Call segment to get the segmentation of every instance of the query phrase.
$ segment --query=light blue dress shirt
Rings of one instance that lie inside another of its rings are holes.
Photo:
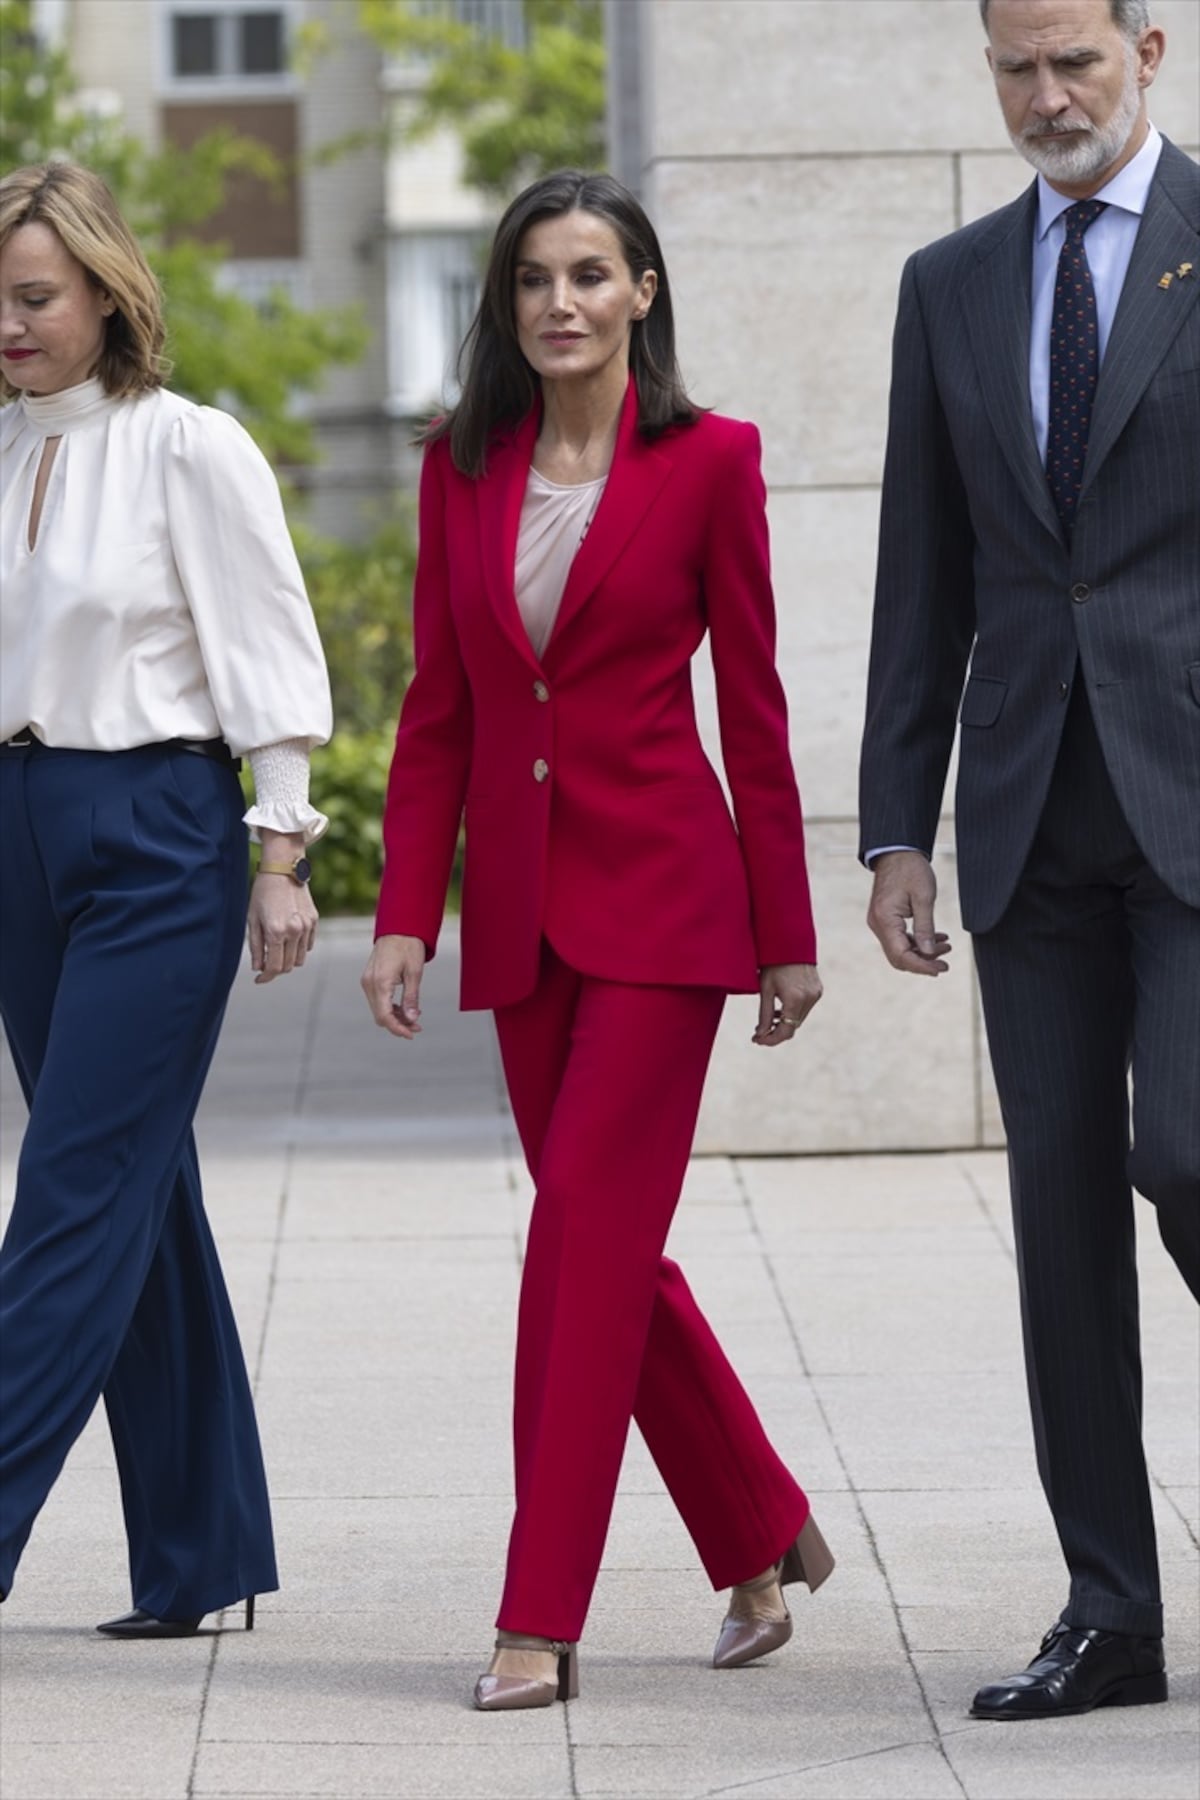
[[[1096,298],[1101,366],[1136,238],[1164,140],[1151,123],[1145,143],[1138,152],[1093,198],[1106,202],[1106,210],[1086,231],[1086,250]],[[1076,202],[1057,191],[1038,173],[1038,209],[1033,250],[1029,379],[1032,416],[1040,459],[1045,464],[1049,426],[1050,331],[1057,264],[1067,230],[1062,216]],[[876,846],[863,855],[869,868],[877,857],[891,851],[914,849],[908,845]]]
[[[1087,231],[1084,242],[1096,298],[1099,351],[1102,366],[1110,332],[1163,141],[1156,129],[1150,125],[1147,139],[1136,155],[1093,197],[1107,206]],[[1050,335],[1056,270],[1066,231],[1063,215],[1076,202],[1058,192],[1038,174],[1038,210],[1033,250],[1029,381],[1031,408],[1039,454],[1045,464],[1049,426]]]

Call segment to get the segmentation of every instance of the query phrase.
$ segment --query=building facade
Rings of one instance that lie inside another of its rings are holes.
[[[919,982],[890,972],[863,922],[870,880],[856,861],[856,763],[863,704],[893,314],[900,269],[911,250],[1009,200],[1030,177],[1004,133],[986,66],[976,0],[608,0],[611,168],[647,200],[671,268],[685,373],[699,401],[757,422],[763,433],[780,623],[780,658],[807,821],[827,997],[788,1052],[752,1050],[753,1004],[731,1001],[705,1099],[700,1147],[747,1153],[948,1148],[1001,1142],[969,952],[956,917],[953,818],[944,818],[936,855],[943,923],[958,945],[950,976]],[[414,477],[411,424],[453,390],[453,352],[474,307],[491,210],[463,184],[457,141],[445,133],[411,144],[399,132],[423,77],[419,64],[390,62],[358,31],[354,0],[34,0],[39,31],[64,44],[90,97],[148,143],[185,142],[223,122],[273,145],[292,172],[279,194],[243,185],[213,230],[233,247],[228,278],[251,297],[279,284],[306,306],[359,304],[371,331],[367,355],[308,400],[323,460],[303,477],[316,527],[349,537],[365,531]],[[1200,147],[1200,0],[1152,0],[1168,36],[1168,59],[1150,98],[1154,121],[1184,148]],[[516,42],[523,28],[520,0],[429,0]],[[297,73],[298,36],[316,25],[326,46]],[[711,680],[698,682],[715,757]],[[357,134],[356,148],[329,160],[321,149]]]
[[[862,722],[893,318],[900,271],[909,252],[1013,198],[1033,176],[1009,145],[992,88],[976,0],[609,0],[610,140],[613,171],[642,194],[660,231],[674,289],[684,369],[697,400],[759,424],[763,434],[780,624],[780,662],[791,705],[794,753],[806,810],[826,997],[789,1051],[752,1050],[753,1005],[731,1001],[707,1090],[699,1140],[703,1149],[751,1152],[947,1148],[1001,1143],[969,951],[956,914],[953,818],[944,818],[936,853],[942,924],[957,945],[950,974],[934,982],[893,973],[864,926],[870,879],[856,861],[856,750]],[[1150,96],[1152,119],[1180,146],[1200,147],[1200,4],[1195,0],[1151,0],[1168,37],[1167,61]]]
[[[126,129],[152,147],[189,146],[209,130],[224,126],[270,147],[286,173],[279,187],[241,178],[203,234],[230,246],[223,278],[252,301],[280,288],[304,307],[357,306],[369,327],[369,346],[360,363],[332,367],[322,388],[304,402],[316,428],[320,462],[289,474],[307,496],[309,515],[317,529],[350,538],[366,533],[413,478],[412,429],[452,389],[454,353],[477,302],[481,248],[492,220],[487,206],[462,180],[458,142],[448,131],[411,144],[402,129],[425,74],[420,64],[391,61],[358,28],[355,0],[35,0],[35,25],[42,38],[65,46],[89,105],[120,117]],[[455,17],[511,37],[523,29],[520,0],[439,0]],[[302,55],[307,34],[314,33],[319,47]]]

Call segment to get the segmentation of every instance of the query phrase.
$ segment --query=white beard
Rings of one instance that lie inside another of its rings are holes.
[[[1070,116],[1054,121],[1053,126],[1030,127],[1009,136],[1020,154],[1048,180],[1073,186],[1089,182],[1112,164],[1125,148],[1136,122],[1140,106],[1140,90],[1137,83],[1134,59],[1131,52],[1127,60],[1126,77],[1117,107],[1107,124],[1099,128],[1084,118],[1075,121]],[[1060,135],[1068,128],[1073,136],[1068,140]]]

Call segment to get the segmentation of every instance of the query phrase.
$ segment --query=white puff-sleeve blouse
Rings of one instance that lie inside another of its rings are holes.
[[[247,824],[317,837],[328,822],[307,801],[307,751],[330,737],[333,710],[324,658],[273,473],[251,438],[231,416],[162,390],[114,399],[93,379],[57,395],[23,397],[0,412],[0,740],[30,730],[49,746],[114,751],[177,738],[225,738],[235,755],[249,755],[256,772],[285,771],[247,816]],[[46,441],[60,436],[33,544],[28,536],[34,484]]]

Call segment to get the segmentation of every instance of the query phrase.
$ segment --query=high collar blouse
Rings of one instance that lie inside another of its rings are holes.
[[[284,740],[324,743],[332,728],[329,684],[319,639],[273,473],[250,437],[232,417],[162,390],[114,399],[95,378],[59,394],[23,397],[0,412],[0,740],[30,729],[49,746],[113,751],[176,738],[225,738],[236,755]],[[46,439],[59,436],[34,543],[29,534],[34,487]]]

